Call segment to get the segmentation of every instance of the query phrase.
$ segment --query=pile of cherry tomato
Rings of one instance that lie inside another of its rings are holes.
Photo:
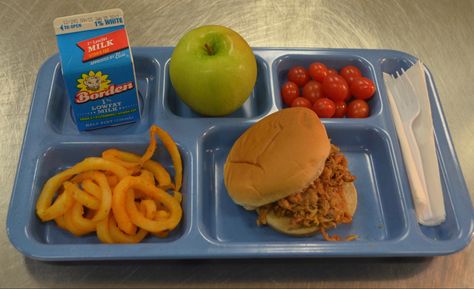
[[[322,63],[315,62],[310,65],[308,70],[302,66],[295,66],[290,69],[288,73],[288,81],[281,87],[281,94],[283,102],[290,107],[295,107],[299,106],[311,108],[321,118],[340,118],[344,117],[355,118],[364,118],[369,116],[369,106],[367,102],[373,97],[376,89],[373,81],[363,76],[357,67],[350,65],[344,67],[338,72]]]

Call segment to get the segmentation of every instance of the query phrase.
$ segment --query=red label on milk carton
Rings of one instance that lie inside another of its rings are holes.
[[[82,61],[85,62],[89,60],[97,58],[123,49],[128,48],[128,40],[127,35],[125,29],[121,29],[116,31],[93,38],[82,41],[77,43],[77,44],[84,52]]]

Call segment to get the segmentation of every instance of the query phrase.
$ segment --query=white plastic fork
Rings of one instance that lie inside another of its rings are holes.
[[[421,155],[420,148],[414,133],[414,124],[421,112],[421,106],[420,101],[410,80],[406,77],[405,70],[401,68],[402,73],[396,72],[396,75],[401,86],[395,86],[401,90],[404,95],[397,94],[402,101],[397,101],[397,108],[402,111],[400,113],[406,134],[413,156],[416,168],[418,173],[424,190],[427,192],[427,187]]]
[[[419,149],[413,131],[413,123],[420,114],[421,109],[419,101],[414,93],[409,95],[399,89],[398,85],[395,85],[395,81],[400,81],[401,79],[395,79],[392,75],[384,74],[384,79],[387,86],[387,93],[402,151],[403,158],[405,163],[416,209],[417,209],[420,223],[424,223],[424,219],[429,219],[432,214],[429,197],[427,192]],[[400,73],[396,72],[397,77],[400,77]],[[394,96],[397,97],[396,101]]]
[[[421,105],[421,112],[414,122],[412,127],[421,156],[422,163],[421,168],[425,181],[427,193],[430,204],[430,214],[420,222],[424,225],[431,226],[435,226],[440,224],[446,220],[446,212],[444,203],[443,192],[439,169],[439,165],[437,156],[433,120],[431,113],[431,107],[425,73],[425,66],[418,60],[410,69],[403,73],[402,81],[408,86],[402,86],[408,88],[410,93],[415,94]]]

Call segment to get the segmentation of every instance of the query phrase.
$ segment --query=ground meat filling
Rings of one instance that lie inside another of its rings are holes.
[[[258,208],[258,216],[257,225],[266,224],[266,214],[271,211],[278,216],[283,216],[291,218],[292,225],[296,228],[318,226],[325,239],[332,240],[339,240],[338,236],[331,237],[326,234],[325,229],[335,228],[337,224],[344,223],[350,223],[353,217],[346,213],[347,209],[347,205],[343,191],[343,186],[344,182],[352,182],[356,179],[349,171],[346,158],[337,146],[331,144],[331,149],[330,154],[326,161],[324,169],[319,178],[314,181],[305,191],[295,193],[285,198],[275,202]]]

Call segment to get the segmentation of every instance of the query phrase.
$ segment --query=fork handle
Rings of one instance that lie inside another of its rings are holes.
[[[408,142],[410,146],[414,161],[421,181],[423,186],[423,189],[428,193],[427,186],[424,171],[422,158],[421,157],[421,151],[415,136],[414,133],[412,125],[406,125],[405,130]]]
[[[424,219],[430,219],[432,215],[432,211],[430,207],[430,201],[426,187],[426,183],[424,183],[424,176],[423,171],[418,168],[422,168],[417,165],[417,161],[421,162],[420,152],[418,147],[411,127],[407,127],[405,126],[402,134],[399,134],[399,139],[403,154],[403,156],[406,167],[411,188],[413,192],[415,206],[421,213],[424,217]]]
[[[387,95],[389,102],[402,153],[403,159],[404,161],[411,190],[417,218],[419,223],[423,224],[427,224],[426,220],[430,220],[433,216],[433,212],[431,208],[431,202],[427,191],[424,186],[418,170],[415,159],[416,154],[420,160],[420,151],[417,146],[413,146],[415,150],[413,152],[410,143],[417,144],[411,125],[408,126],[402,122],[398,108],[391,91],[396,88],[392,78],[386,74],[384,74],[384,78],[387,88]]]

